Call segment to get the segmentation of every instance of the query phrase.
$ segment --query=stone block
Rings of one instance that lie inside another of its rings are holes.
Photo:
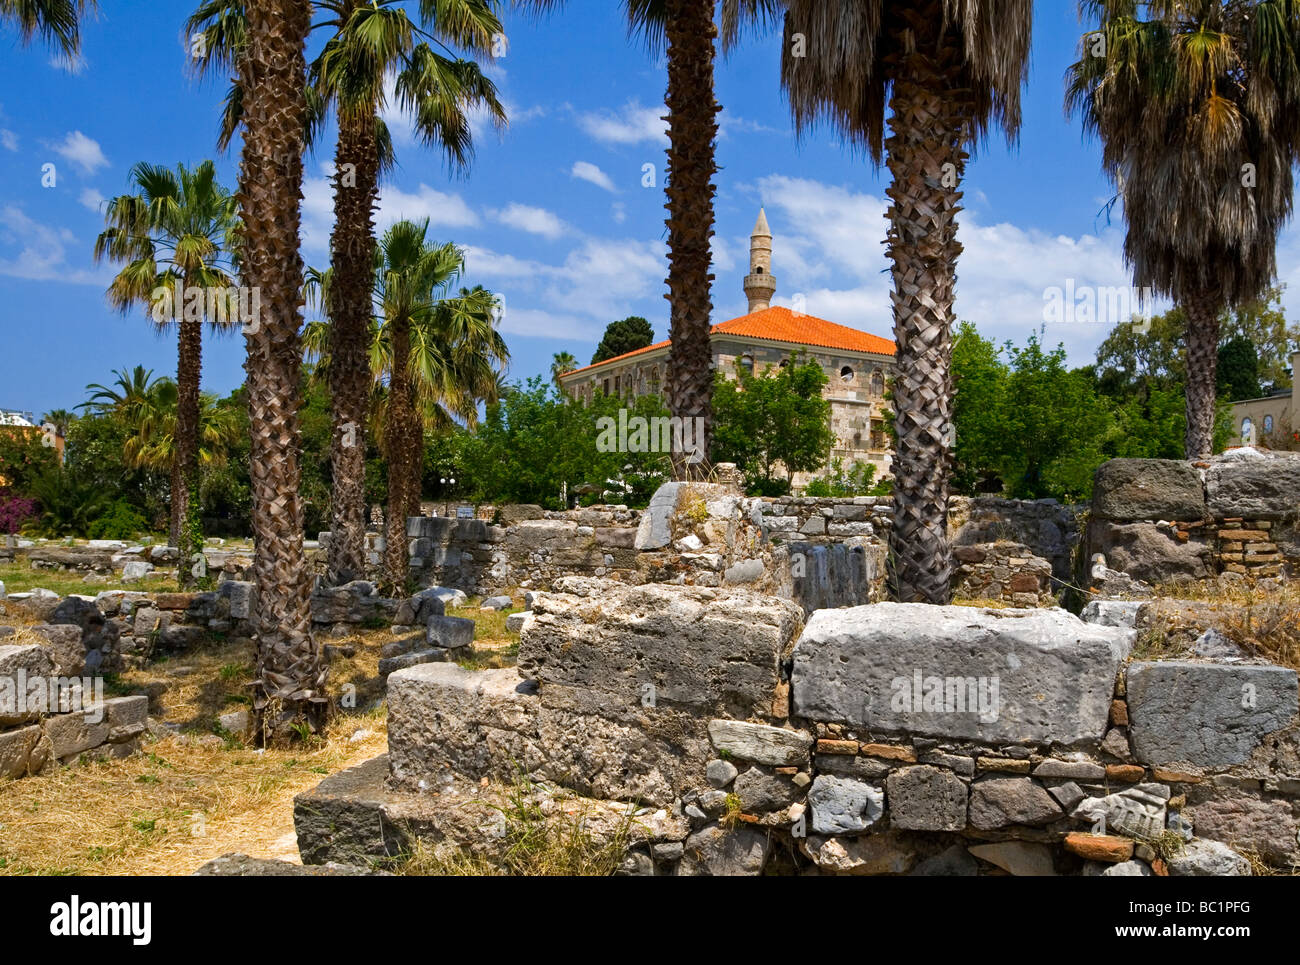
[[[542,595],[534,602],[534,618],[522,638],[518,662],[522,673],[540,680],[544,701],[550,684],[578,688],[614,708],[631,709],[646,702],[689,710],[701,716],[771,719],[774,695],[782,681],[781,663],[793,640],[802,612],[793,602],[742,591],[656,584],[632,586],[604,580],[569,577],[557,581],[557,592]]]
[[[1110,459],[1098,468],[1094,478],[1092,512],[1095,518],[1122,521],[1165,520],[1200,520],[1206,517],[1206,499],[1199,474],[1189,462],[1159,459],[1125,459]]]
[[[814,612],[795,648],[791,681],[794,716],[814,720],[855,725],[876,733],[899,733],[992,742],[1037,740],[1065,745],[1100,741],[1105,731],[1117,670],[1131,645],[1133,632],[1089,624],[1060,609],[994,610],[914,604],[882,603],[867,606]]]
[[[886,790],[892,826],[897,828],[930,831],[959,831],[965,828],[967,817],[967,785],[950,770],[922,765],[902,768],[890,774],[886,781]]]
[[[475,621],[466,618],[439,616],[429,616],[426,631],[426,642],[432,646],[448,649],[458,649],[468,647],[473,643],[475,630]]]
[[[879,787],[856,779],[827,775],[818,775],[810,787],[807,798],[811,813],[811,831],[828,835],[849,834],[865,831],[878,821],[884,812],[884,791]]]
[[[1176,660],[1156,662],[1135,662],[1128,667],[1126,687],[1132,745],[1136,759],[1144,764],[1161,765],[1183,763],[1210,768],[1224,768],[1246,761],[1267,735],[1286,727],[1298,714],[1297,672],[1274,665],[1221,664]]]

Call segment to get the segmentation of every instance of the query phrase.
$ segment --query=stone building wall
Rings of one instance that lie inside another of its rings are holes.
[[[1150,585],[1189,580],[1295,577],[1300,569],[1300,454],[1243,448],[1231,450],[1205,463],[1139,459],[1112,460],[1098,469],[1088,528],[1088,554],[1102,556],[1107,567]]]
[[[474,672],[446,663],[397,671],[389,680],[389,754],[361,770],[335,775],[296,802],[296,823],[303,860],[358,863],[401,852],[422,835],[491,856],[494,824],[456,820],[468,796],[488,800],[523,773],[603,815],[618,801],[639,805],[623,873],[687,875],[827,874],[1184,876],[1252,874],[1252,861],[1284,870],[1300,860],[1300,724],[1295,671],[1260,661],[1131,660],[1135,630],[1104,613],[1089,623],[1059,609],[1001,610],[886,603],[803,615],[792,603],[740,589],[653,585],[632,587],[601,580],[569,579],[537,598],[523,628],[518,668]],[[1239,696],[1247,687],[1256,699],[1244,708]]]

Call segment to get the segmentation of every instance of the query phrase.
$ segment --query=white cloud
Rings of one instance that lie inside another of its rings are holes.
[[[99,213],[101,210],[101,206],[107,199],[96,189],[92,187],[87,187],[82,190],[78,198],[79,203],[90,210]]]
[[[620,224],[624,223],[627,216],[625,203],[621,202],[614,202],[611,206],[611,216],[615,223]]]
[[[564,339],[587,339],[596,338],[610,320],[627,316],[630,302],[651,295],[662,288],[666,272],[666,255],[663,243],[620,239],[587,239],[567,254],[562,264],[550,264],[471,246],[467,253],[467,275],[476,283],[481,281],[506,297],[508,322],[505,330],[513,334]]]
[[[572,177],[589,182],[612,193],[617,193],[617,189],[612,180],[603,170],[593,163],[582,161],[576,161],[570,172]]]
[[[96,271],[71,267],[67,262],[67,253],[70,248],[82,256],[90,249],[70,231],[41,224],[28,217],[18,206],[8,205],[0,209],[0,254],[17,248],[12,257],[0,255],[0,275],[30,280],[51,281],[78,284],[107,284],[112,271],[106,267]]]
[[[585,133],[602,143],[624,145],[647,143],[659,145],[667,142],[667,123],[663,118],[668,108],[663,105],[644,107],[635,99],[616,111],[605,110],[581,114],[578,118],[578,125]]]
[[[1114,320],[1093,324],[1043,325],[1044,292],[1073,278],[1076,287],[1126,287],[1131,280],[1122,258],[1122,230],[1115,226],[1097,234],[1055,235],[1005,222],[986,224],[970,209],[961,215],[958,237],[965,247],[958,264],[955,311],[957,318],[975,322],[986,337],[1022,344],[1029,334],[1038,333],[1049,345],[1064,342],[1073,365],[1089,362]],[[796,294],[802,295],[807,312],[888,337],[892,334],[891,282],[883,245],[887,199],[806,179],[772,176],[760,180],[757,186],[774,232],[773,271],[778,285],[776,302],[787,305]],[[1279,250],[1280,264],[1295,265],[1284,258]],[[1300,269],[1291,271],[1300,281]]]
[[[109,162],[103,153],[99,143],[77,130],[68,133],[61,143],[49,145],[56,153],[73,164],[86,174],[94,174],[99,168],[108,166]]]
[[[545,209],[517,203],[513,203],[501,210],[492,213],[495,219],[501,223],[529,233],[536,234],[552,240],[569,232],[569,226],[555,214]]]
[[[382,235],[383,229],[401,219],[420,220],[428,216],[433,240],[450,240],[439,235],[439,229],[468,227],[478,225],[481,219],[459,195],[438,191],[421,182],[416,192],[405,192],[391,184],[381,186],[379,203],[376,215],[376,236]],[[304,250],[315,255],[317,265],[323,268],[329,249],[329,242],[334,220],[333,184],[331,180],[333,164],[321,164],[321,176],[304,178],[301,227],[300,231]]]
[[[14,152],[18,151],[18,137],[13,131],[6,129],[0,129],[0,146],[9,151]]]

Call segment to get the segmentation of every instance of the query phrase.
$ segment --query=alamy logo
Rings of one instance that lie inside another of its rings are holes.
[[[150,902],[83,902],[74,893],[67,902],[56,902],[51,907],[50,934],[57,937],[131,937],[135,946],[149,945],[151,939],[151,918],[152,910]]]
[[[206,321],[224,324],[239,320],[247,333],[254,334],[260,328],[261,306],[260,287],[233,286],[229,287],[205,287],[197,286],[183,287],[177,279],[171,287],[161,286],[151,292],[151,317],[158,324],[174,323],[178,321]]]
[[[103,720],[104,680],[100,677],[50,677],[28,674],[25,668],[19,668],[14,675],[0,677],[0,716],[21,717],[31,714],[66,713],[85,710],[85,723],[96,724]]]
[[[1058,286],[1046,288],[1043,293],[1044,306],[1042,320],[1049,324],[1116,324],[1136,318],[1143,320],[1149,319],[1154,295],[1151,287],[1137,288],[1126,286],[1098,286],[1078,285],[1071,277],[1063,288]]]
[[[918,668],[910,677],[894,677],[891,682],[891,711],[895,713],[975,713],[982,723],[993,723],[998,719],[1000,681],[996,675],[989,677],[973,677],[926,675]]]
[[[597,450],[601,452],[642,453],[688,453],[687,463],[696,464],[705,459],[704,446],[705,426],[703,418],[656,417],[650,418],[630,414],[625,407],[618,411],[618,419],[606,415],[597,419]]]

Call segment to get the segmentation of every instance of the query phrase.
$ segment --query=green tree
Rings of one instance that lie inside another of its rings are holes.
[[[954,386],[953,412],[954,450],[953,489],[959,493],[970,495],[989,489],[1000,488],[1004,453],[1012,441],[1007,436],[1005,395],[1008,371],[997,345],[981,336],[972,322],[961,322],[954,336],[952,367]]]
[[[1259,373],[1259,358],[1254,344],[1246,337],[1234,337],[1219,347],[1216,374],[1217,390],[1219,398],[1230,401],[1238,401],[1262,397]]]
[[[631,316],[609,324],[591,360],[591,365],[651,345],[654,340],[652,325],[644,318],[639,316]]]
[[[1070,69],[1066,104],[1103,143],[1103,168],[1116,186],[1127,224],[1124,250],[1137,286],[1174,299],[1187,314],[1186,453],[1192,459],[1211,455],[1216,417],[1216,372],[1222,311],[1264,297],[1276,275],[1276,239],[1292,208],[1292,168],[1300,151],[1300,69],[1300,7],[1291,0],[1193,0],[1082,0],[1082,12],[1099,25],[1084,41],[1080,59]]]
[[[538,376],[507,388],[498,402],[488,404],[484,420],[473,435],[465,437],[455,460],[457,489],[480,501],[535,503],[554,509],[566,508],[560,498],[562,490],[571,498],[586,493],[592,497],[608,492],[630,505],[645,505],[658,485],[672,473],[667,447],[661,444],[657,450],[601,445],[601,419],[618,420],[621,409],[625,421],[634,417],[665,426],[670,416],[657,396],[647,395],[630,401],[600,396],[588,405],[562,396]]]
[[[829,379],[820,364],[797,354],[787,365],[777,368],[769,366],[760,374],[753,373],[737,363],[735,380],[728,379],[723,372],[716,373],[713,395],[714,417],[713,458],[715,462],[734,462],[745,475],[749,489],[760,494],[773,495],[788,491],[794,472],[812,472],[825,465],[835,440],[830,425],[830,404],[821,393]]]
[[[1097,396],[1086,373],[1067,371],[1063,345],[1047,353],[1033,336],[1024,348],[1006,344],[1010,371],[1007,378],[1004,399],[1007,440],[1002,461],[1002,474],[1012,498],[1039,498],[1078,499],[1090,494],[1093,471],[1106,458],[1100,449],[1114,422],[1107,403]]]
[[[1300,349],[1300,324],[1288,323],[1281,304],[1282,289],[1274,286],[1261,298],[1240,305],[1228,312],[1221,322],[1221,346],[1236,339],[1244,339],[1255,348],[1258,361],[1258,375],[1261,386],[1261,395],[1292,387],[1293,374],[1291,370],[1293,354]]]
[[[175,170],[142,162],[132,167],[130,177],[138,192],[111,198],[105,208],[105,230],[97,237],[93,251],[96,262],[106,258],[123,266],[108,288],[109,301],[124,314],[133,307],[149,306],[149,318],[160,331],[175,327],[178,331],[177,397],[170,537],[185,561],[202,546],[198,520],[189,518],[191,503],[198,500],[202,331],[205,321],[213,331],[227,330],[239,321],[250,322],[254,312],[260,313],[261,294],[235,288],[232,274],[238,253],[239,229],[236,198],[217,181],[214,162],[208,160],[191,169],[179,164]],[[181,582],[189,582],[190,567],[180,566]]]
[[[560,385],[560,379],[563,375],[575,370],[579,367],[576,359],[570,352],[562,352],[554,353],[550,371],[552,380],[558,389]]]

